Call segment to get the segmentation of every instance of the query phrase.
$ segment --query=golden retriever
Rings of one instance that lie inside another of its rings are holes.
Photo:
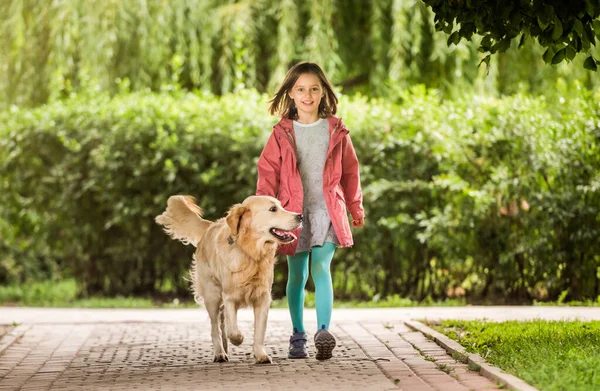
[[[250,196],[240,204],[233,205],[226,216],[214,222],[203,219],[201,209],[192,197],[178,195],[169,197],[165,212],[155,218],[156,222],[164,227],[165,232],[173,238],[197,247],[190,273],[194,298],[198,303],[202,297],[211,321],[211,335],[214,348],[214,362],[229,361],[227,339],[236,346],[240,345],[244,338],[237,325],[237,309],[251,305],[254,310],[254,334],[253,349],[256,363],[271,363],[272,359],[264,350],[264,340],[270,303],[277,246],[281,243],[289,243],[297,238],[289,231],[301,227],[302,215],[284,210],[277,198],[263,196]]]

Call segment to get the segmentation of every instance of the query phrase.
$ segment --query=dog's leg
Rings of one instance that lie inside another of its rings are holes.
[[[229,361],[228,355],[224,349],[221,338],[221,332],[219,322],[219,310],[222,300],[220,290],[215,287],[206,285],[205,288],[205,293],[204,300],[205,306],[210,318],[211,324],[211,336],[214,348],[214,362],[224,362]]]
[[[224,297],[225,315],[225,319],[227,336],[233,345],[238,346],[243,342],[244,338],[243,334],[239,330],[237,322],[237,307],[235,301],[228,297]]]
[[[258,301],[254,303],[254,336],[253,349],[256,363],[272,363],[272,359],[266,352],[264,349],[264,342],[267,324],[269,307],[271,300],[269,296],[267,299]]]
[[[226,334],[225,319],[225,314],[224,307],[222,304],[219,309],[220,315],[220,321],[219,325],[221,330],[221,338],[224,350],[224,351],[227,355],[228,352],[228,343]]]

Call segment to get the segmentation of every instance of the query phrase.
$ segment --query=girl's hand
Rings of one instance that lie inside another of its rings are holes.
[[[364,218],[360,218],[360,219],[352,221],[352,226],[355,227],[360,227],[364,226]]]

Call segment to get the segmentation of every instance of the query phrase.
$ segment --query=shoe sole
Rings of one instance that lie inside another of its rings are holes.
[[[319,360],[326,360],[331,358],[333,349],[336,347],[336,341],[334,337],[328,331],[324,330],[318,336],[315,340],[315,346],[317,350],[316,359]]]
[[[308,353],[307,355],[299,356],[293,356],[288,354],[288,359],[304,359],[309,358]]]

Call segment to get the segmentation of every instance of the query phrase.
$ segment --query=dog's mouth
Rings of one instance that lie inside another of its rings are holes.
[[[290,231],[288,231],[276,228],[273,228],[269,229],[270,234],[272,235],[280,241],[284,243],[289,243],[297,239],[297,237]]]

